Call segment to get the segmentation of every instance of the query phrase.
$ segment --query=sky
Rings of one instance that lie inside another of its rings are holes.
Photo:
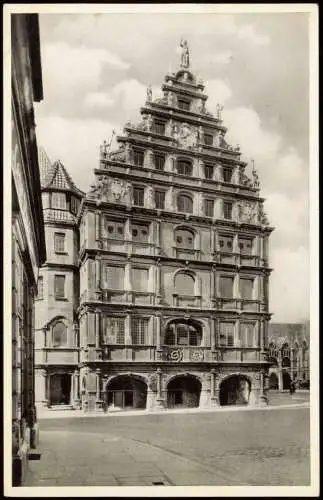
[[[271,224],[275,229],[270,238],[270,266],[273,270],[270,280],[270,308],[273,322],[298,322],[309,318],[309,73],[308,13],[209,14],[195,13],[180,14],[170,13],[40,14],[40,29],[44,100],[35,104],[38,145],[44,148],[52,162],[60,159],[80,189],[87,191],[94,178],[93,169],[98,167],[99,147],[103,140],[109,141],[114,128],[120,135],[127,120],[135,122],[140,118],[139,109],[145,102],[147,85],[152,84],[154,98],[161,96],[160,88],[168,71],[176,71],[180,63],[179,44],[181,37],[186,38],[190,47],[191,71],[203,78],[208,96],[207,109],[214,113],[217,103],[223,104],[223,121],[228,130],[226,138],[233,146],[240,144],[243,160],[248,161],[247,173],[251,173],[250,159],[253,158],[261,180],[261,195],[266,199],[264,207]]]

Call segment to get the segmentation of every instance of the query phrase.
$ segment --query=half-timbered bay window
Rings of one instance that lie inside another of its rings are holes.
[[[72,196],[71,197],[70,203],[71,211],[73,214],[77,214],[79,206],[79,201],[76,197]]]
[[[189,176],[192,176],[193,169],[192,164],[189,160],[178,160],[176,164],[176,170],[178,174]]]
[[[133,190],[133,204],[139,206],[144,206],[144,188],[142,187],[134,187]]]
[[[235,324],[232,322],[220,322],[219,341],[219,346],[222,347],[233,347],[234,345],[234,332]]]
[[[55,209],[66,209],[66,194],[64,193],[52,193],[51,198],[51,207]]]
[[[252,300],[253,298],[254,279],[250,278],[240,278],[240,297],[243,299],[248,300]]]
[[[220,280],[220,296],[223,298],[233,298],[233,290],[234,278],[231,276],[221,276],[219,282]]]
[[[132,241],[135,242],[148,243],[149,231],[149,226],[144,224],[132,224],[132,229],[131,227],[132,235]]]
[[[219,248],[221,252],[231,253],[233,248],[233,236],[225,235],[220,235],[219,238]]]
[[[119,344],[124,345],[125,341],[125,318],[121,317],[111,317],[107,316],[105,319],[105,344]]]
[[[252,323],[241,323],[240,326],[240,338],[241,346],[244,347],[255,347],[255,325]]]
[[[204,214],[209,217],[213,217],[214,213],[214,200],[210,199],[205,199],[204,202]]]
[[[147,318],[133,317],[131,323],[131,328],[132,344],[137,345],[144,345],[148,344],[148,333],[149,319]]]
[[[252,255],[253,245],[253,239],[251,238],[239,237],[239,245],[240,253],[246,255]]]
[[[144,151],[139,149],[136,149],[136,147],[133,151],[133,160],[135,165],[138,166],[143,166],[144,164]]]
[[[124,224],[123,222],[119,222],[107,220],[106,219],[105,224],[106,236],[110,239],[124,240]]]
[[[168,324],[165,334],[164,341],[164,345],[179,346],[196,346],[201,345],[202,339],[202,333],[203,333],[201,325],[199,323],[188,320],[189,321],[181,320],[176,320]]]
[[[206,179],[213,179],[214,175],[214,166],[212,165],[205,165],[204,168],[204,174]]]
[[[165,166],[165,158],[166,158],[165,154],[161,153],[155,153],[154,156],[154,161],[155,169],[161,171],[163,171]]]
[[[233,203],[232,202],[224,201],[223,204],[223,215],[224,219],[231,220],[232,218]]]
[[[189,213],[193,213],[193,201],[191,197],[187,195],[179,195],[177,199],[177,208],[179,212]]]
[[[155,190],[155,207],[158,209],[164,209],[165,207],[165,191],[163,191]]]
[[[133,268],[132,271],[132,289],[137,292],[147,292],[148,286],[148,282],[149,270],[147,269],[137,268]]]
[[[125,272],[124,267],[111,265],[107,263],[104,267],[104,282],[105,288],[112,290],[124,290],[124,278]]]

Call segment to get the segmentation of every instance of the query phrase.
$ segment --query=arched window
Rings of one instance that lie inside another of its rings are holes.
[[[176,247],[181,248],[190,249],[194,249],[194,233],[186,229],[177,229],[175,232],[175,237]]]
[[[183,160],[179,159],[176,164],[176,169],[178,174],[189,176],[192,176],[192,172],[193,170],[191,162],[188,160]]]
[[[284,343],[282,347],[282,355],[283,359],[285,357],[290,358],[290,348],[288,343]]]
[[[179,195],[177,201],[177,209],[179,212],[192,213],[193,213],[193,201],[190,196],[184,195]]]
[[[278,356],[278,353],[276,345],[272,342],[269,345],[269,353],[270,357],[275,358],[279,357]]]
[[[53,347],[57,347],[64,346],[67,344],[67,330],[66,325],[61,321],[57,321],[59,322],[56,322],[52,329],[52,343]]]
[[[164,345],[183,345],[196,346],[201,345],[202,339],[202,328],[200,324],[196,322],[190,320],[186,321],[182,320],[175,320],[168,324],[165,334],[164,341]]]
[[[195,282],[193,277],[189,274],[184,272],[181,272],[176,275],[175,280],[175,290],[178,295],[186,296],[191,295],[189,296],[194,296],[194,290]]]

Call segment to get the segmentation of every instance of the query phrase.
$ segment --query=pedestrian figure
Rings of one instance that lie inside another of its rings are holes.
[[[295,391],[295,388],[294,383],[295,382],[291,381],[290,386],[290,392],[291,396]]]

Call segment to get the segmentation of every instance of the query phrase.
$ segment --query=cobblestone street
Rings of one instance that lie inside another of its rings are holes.
[[[105,486],[174,485],[179,486],[202,485],[225,486],[236,485],[309,485],[310,480],[309,419],[309,408],[296,406],[249,411],[225,411],[181,413],[173,412],[152,415],[146,414],[98,417],[44,419],[40,421],[40,449],[42,456],[40,461],[31,462],[27,486]]]

